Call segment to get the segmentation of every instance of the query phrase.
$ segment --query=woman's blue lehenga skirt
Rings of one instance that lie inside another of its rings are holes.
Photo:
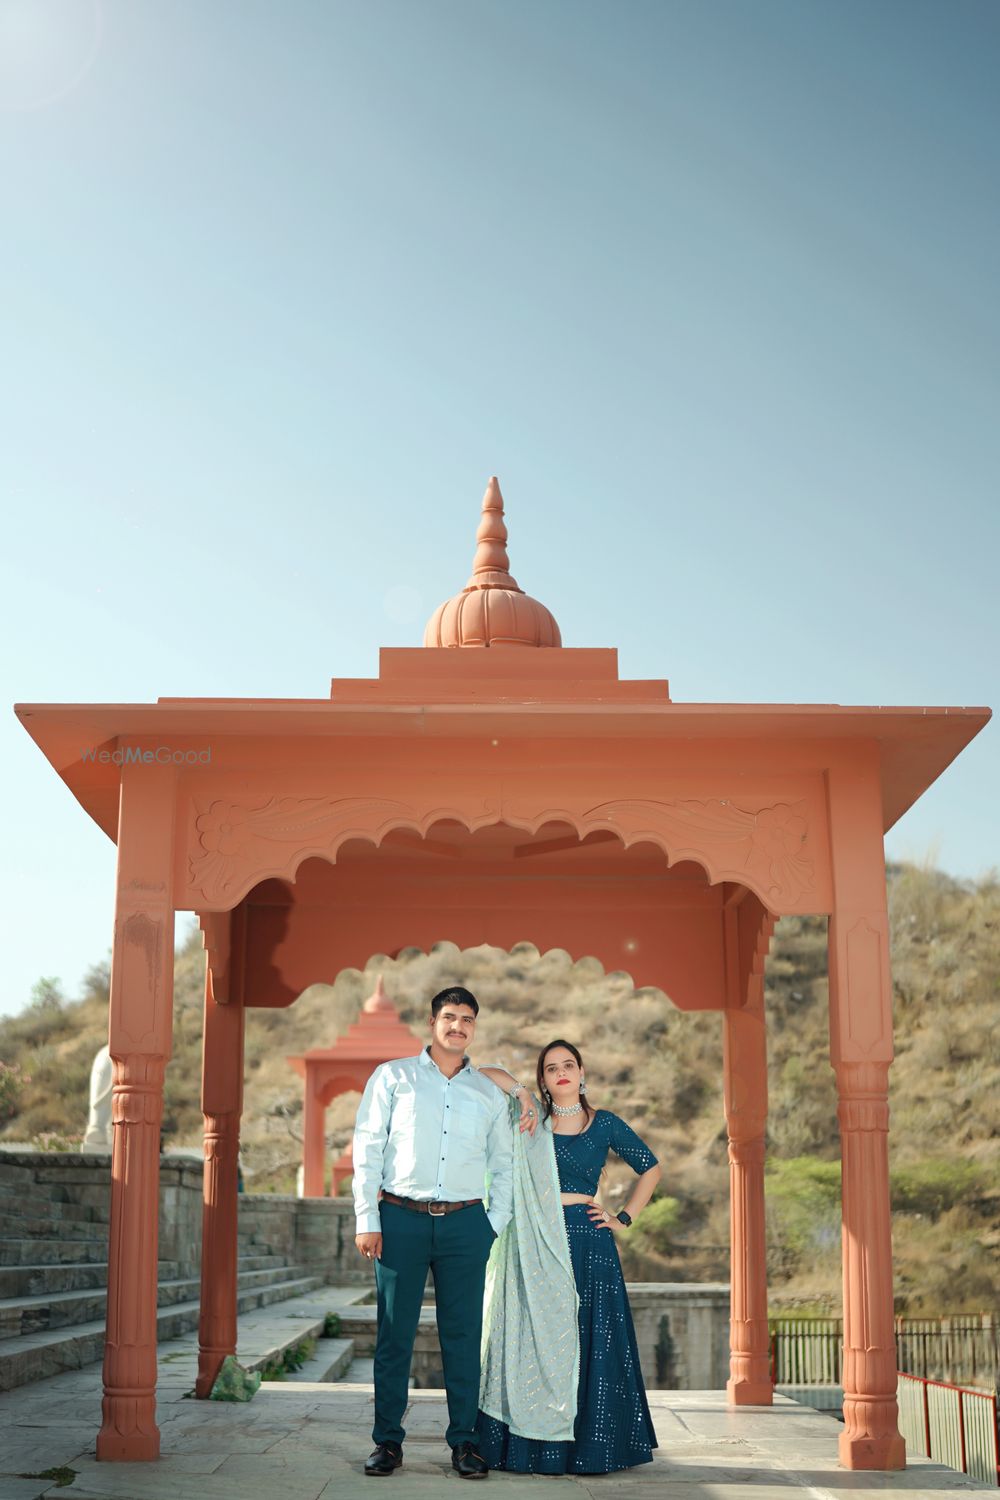
[[[491,1468],[510,1472],[544,1474],[607,1473],[652,1461],[652,1451],[657,1445],[642,1378],[634,1327],[613,1231],[594,1226],[583,1203],[564,1206],[570,1253],[579,1296],[580,1370],[574,1442],[549,1442],[514,1436],[505,1424],[480,1412],[478,1417],[479,1451]]]

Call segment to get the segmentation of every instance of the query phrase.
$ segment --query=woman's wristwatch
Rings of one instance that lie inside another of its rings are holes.
[[[624,1227],[628,1228],[632,1226],[633,1221],[631,1216],[626,1211],[622,1210],[616,1216],[618,1220]]]

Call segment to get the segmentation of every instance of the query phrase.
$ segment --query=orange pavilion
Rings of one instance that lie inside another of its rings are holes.
[[[245,1009],[290,1005],[309,983],[406,946],[536,943],[629,970],[636,986],[658,986],[680,1010],[718,1010],[724,1030],[724,1099],[731,1177],[731,1403],[770,1403],[764,1213],[764,1161],[767,1100],[763,974],[772,928],[781,914],[828,915],[831,1061],[837,1079],[843,1166],[844,1420],[839,1453],[847,1468],[898,1469],[905,1461],[897,1420],[888,1173],[888,1073],[893,1051],[883,836],[989,720],[987,709],[673,703],[665,681],[621,681],[614,649],[563,648],[555,618],[510,576],[500,486],[487,486],[470,583],[432,616],[422,649],[382,649],[377,680],[334,680],[328,698],[286,700],[161,698],[146,705],[18,705],[19,719],[82,806],[119,846],[109,1033],[115,1075],[112,1207],[103,1412],[97,1456],[118,1461],[157,1458],[156,1388],[157,1204],[163,1077],[171,1046],[174,913],[197,912],[207,947],[203,1082],[205,1161],[199,1395],[207,1395],[223,1357],[236,1349],[237,1170]]]

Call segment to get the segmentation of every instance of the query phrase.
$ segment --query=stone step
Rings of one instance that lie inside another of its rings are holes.
[[[0,1339],[24,1336],[47,1329],[70,1328],[82,1323],[104,1318],[106,1307],[106,1268],[102,1267],[103,1278],[100,1286],[59,1291],[46,1290],[40,1294],[0,1299]],[[304,1266],[291,1266],[239,1273],[238,1285],[241,1290],[278,1285],[283,1282],[301,1279],[306,1274]],[[197,1299],[200,1293],[200,1277],[161,1280],[158,1284],[158,1306],[166,1307]]]
[[[7,1299],[30,1297],[51,1293],[105,1288],[107,1279],[107,1261],[64,1264],[31,1264],[0,1267],[0,1298]],[[170,1273],[161,1273],[164,1279],[169,1279]]]
[[[57,1226],[72,1223],[96,1223],[103,1224],[107,1222],[107,1214],[102,1215],[98,1207],[71,1201],[58,1201],[47,1195],[41,1197],[19,1195],[5,1201],[0,1208],[5,1225],[16,1227],[25,1220],[46,1220]]]
[[[0,1339],[0,1392],[70,1369],[80,1368],[103,1358],[105,1325],[103,1318],[64,1329],[51,1329],[14,1338]],[[313,1292],[324,1284],[322,1276],[308,1276],[267,1286],[240,1289],[237,1301],[239,1313],[260,1308]],[[199,1302],[191,1301],[174,1306],[160,1308],[157,1315],[157,1341],[176,1337],[197,1327],[199,1315]],[[299,1325],[289,1343],[294,1343],[308,1331]]]
[[[82,1239],[75,1236],[71,1239],[0,1238],[0,1266],[5,1266],[107,1262],[107,1237]]]
[[[425,1300],[420,1311],[414,1342],[410,1383],[417,1388],[437,1387],[443,1384],[443,1368],[434,1306]],[[377,1309],[374,1303],[362,1303],[340,1310],[340,1336],[353,1340],[356,1360],[370,1360],[374,1355],[377,1330]]]
[[[0,1299],[39,1296],[47,1293],[104,1288],[107,1280],[107,1258],[86,1262],[38,1264],[37,1257],[35,1261],[25,1264],[0,1264]],[[238,1257],[239,1276],[255,1272],[285,1269],[288,1263],[282,1256]],[[181,1279],[177,1261],[159,1261],[158,1278],[159,1283]],[[36,1242],[29,1240],[28,1245],[38,1250]]]
[[[237,1257],[240,1270],[259,1270],[266,1269],[287,1264],[287,1257],[274,1253],[265,1254],[241,1254]]]
[[[42,1184],[32,1181],[22,1181],[12,1182],[0,1176],[0,1203],[5,1211],[21,1202],[25,1204],[100,1206],[110,1193],[110,1183],[102,1190],[85,1183],[76,1188],[71,1184]]]
[[[354,1340],[346,1338],[320,1338],[314,1355],[298,1370],[286,1372],[282,1377],[282,1383],[327,1383],[342,1380],[354,1361]],[[286,1347],[290,1347],[304,1336],[300,1331]]]
[[[339,1336],[335,1340],[321,1338],[326,1315],[335,1311],[342,1319],[346,1310],[354,1305],[363,1289],[324,1284],[318,1294],[291,1299],[276,1313],[258,1313],[240,1322],[237,1358],[247,1369],[261,1369],[280,1358],[286,1350],[309,1336],[318,1343],[314,1354],[301,1370],[285,1375],[287,1381],[297,1380],[305,1383],[344,1378],[347,1370],[357,1362],[351,1355],[352,1340]]]
[[[108,1223],[96,1222],[87,1217],[62,1220],[53,1217],[50,1212],[40,1217],[33,1214],[15,1215],[4,1215],[4,1228],[8,1236],[57,1239],[69,1231],[75,1239],[83,1239],[107,1241],[109,1229]]]

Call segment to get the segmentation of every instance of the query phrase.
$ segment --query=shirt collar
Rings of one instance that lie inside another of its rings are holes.
[[[440,1073],[440,1069],[438,1069],[431,1056],[431,1051],[429,1043],[423,1050],[419,1056],[419,1060],[423,1065],[433,1067]],[[458,1076],[458,1074],[466,1070],[473,1071],[469,1057],[466,1053],[463,1057],[462,1066],[453,1076]]]

